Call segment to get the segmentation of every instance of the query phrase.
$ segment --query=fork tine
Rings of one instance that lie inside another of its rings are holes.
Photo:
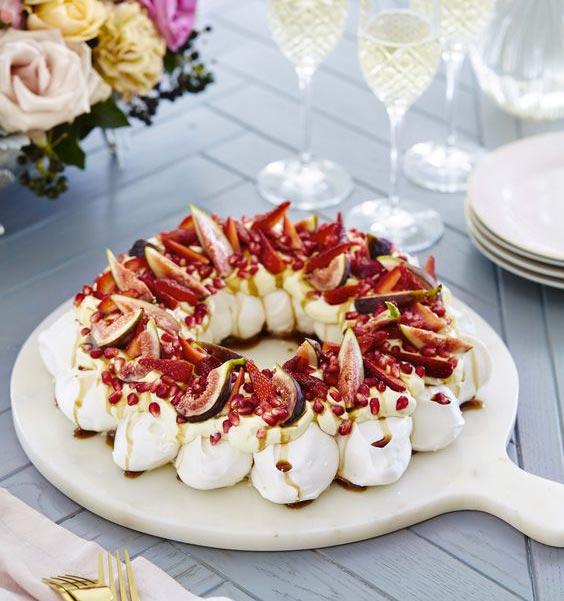
[[[98,555],[98,584],[102,585],[106,584],[104,582],[104,573],[103,554],[101,550]]]
[[[92,579],[75,575],[69,574],[65,574],[61,577],[68,578],[66,579],[70,580],[79,585],[94,585],[98,582]]]
[[[108,571],[109,585],[114,601],[118,601],[113,571],[112,560],[112,555],[108,551],[107,557]]]
[[[131,601],[140,601],[140,597],[139,597],[136,583],[128,551],[124,548],[124,553],[126,568],[127,577]]]
[[[126,592],[124,576],[119,553],[117,550],[115,553],[117,566],[116,568],[118,575],[120,594],[121,601],[128,601]]]

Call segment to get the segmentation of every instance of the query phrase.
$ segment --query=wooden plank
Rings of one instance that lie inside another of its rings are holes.
[[[390,600],[390,596],[381,593],[378,584],[369,585],[365,574],[361,572],[350,573],[337,567],[320,554],[310,551],[302,551],[283,553],[240,552],[219,550],[173,543],[174,546],[216,570],[244,591],[251,590],[253,596],[270,601],[280,601],[290,599],[308,601],[353,599],[360,601]]]
[[[29,465],[29,461],[18,441],[14,430],[11,411],[8,410],[0,415],[0,440],[2,460],[0,463],[0,480],[1,480]]]
[[[357,574],[362,574],[365,579],[374,584],[384,593],[403,601],[435,601],[439,599],[463,599],[467,601],[482,601],[486,599],[494,599],[498,601],[519,599],[517,595],[494,581],[475,571],[471,567],[408,530],[403,530],[369,541],[325,549],[318,552],[322,557],[327,557]]]
[[[80,506],[73,502],[54,487],[46,480],[39,473],[33,466],[29,466],[9,477],[1,481],[1,486],[30,506],[43,514],[48,518],[56,522],[61,520],[73,513],[80,510]]]
[[[252,596],[244,592],[233,584],[234,583],[226,582],[207,592],[203,597],[210,599],[214,599],[218,597],[225,597],[233,601],[260,601],[258,597]]]

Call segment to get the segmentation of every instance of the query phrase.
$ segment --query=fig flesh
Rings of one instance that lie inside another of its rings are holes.
[[[139,297],[145,300],[149,301],[153,299],[153,295],[145,283],[132,271],[120,263],[111,251],[107,248],[107,255],[109,266],[115,282],[120,291],[128,290],[132,290],[139,294]]]
[[[244,364],[244,359],[236,359],[225,362],[220,366],[210,371],[207,378],[207,384],[205,390],[196,396],[191,391],[184,394],[175,408],[177,412],[181,415],[189,422],[197,422],[204,421],[218,414],[223,408],[229,397],[231,389],[231,373],[238,366]]]
[[[125,313],[142,309],[146,316],[153,319],[158,327],[175,334],[180,330],[180,325],[174,316],[158,306],[142,300],[120,295],[112,295],[111,299],[115,304],[119,310]]]
[[[393,347],[387,352],[396,358],[409,363],[415,366],[423,366],[425,369],[425,375],[431,377],[442,379],[446,379],[451,376],[457,363],[456,359],[452,358],[448,360],[425,356],[415,353],[411,353],[403,351],[396,351]]]
[[[355,401],[357,391],[364,378],[363,356],[357,338],[353,330],[349,327],[345,333],[341,347],[338,354],[339,374],[337,387],[347,407],[352,407]]]
[[[296,355],[306,360],[308,365],[316,369],[319,365],[319,357],[321,353],[321,348],[320,343],[312,339],[305,338],[304,342],[299,346],[296,352]]]
[[[274,372],[272,380],[276,393],[277,398],[280,403],[280,407],[286,409],[288,413],[288,417],[284,422],[279,425],[286,426],[290,425],[298,420],[304,412],[305,404],[304,397],[300,386],[293,376],[277,364]]]
[[[319,291],[326,291],[343,286],[346,282],[350,272],[350,262],[344,253],[333,258],[327,266],[314,269],[307,277],[312,285]]]
[[[464,353],[470,350],[472,346],[460,339],[448,336],[444,336],[428,330],[413,327],[401,324],[400,328],[403,335],[410,343],[418,349],[425,347],[430,347],[443,350],[449,353]]]
[[[399,307],[409,305],[415,302],[419,302],[433,299],[439,297],[441,292],[441,284],[434,288],[427,290],[426,289],[407,291],[391,292],[355,299],[354,303],[356,311],[363,314],[373,313],[388,302],[392,302]]]
[[[98,347],[117,346],[125,340],[129,335],[133,333],[143,314],[142,309],[138,309],[120,316],[112,322],[108,323],[102,320],[92,324],[91,333],[94,340]]]
[[[196,347],[203,349],[209,355],[217,359],[222,363],[234,359],[241,359],[242,355],[226,347],[207,342],[198,341],[194,343]]]
[[[150,268],[156,277],[165,279],[169,278],[177,281],[192,289],[199,294],[203,296],[209,295],[209,291],[199,281],[169,259],[153,248],[145,247],[145,257]]]
[[[233,253],[233,249],[222,229],[206,212],[192,205],[190,207],[197,235],[201,245],[207,255],[211,260],[221,277],[227,276],[232,270],[228,260]]]

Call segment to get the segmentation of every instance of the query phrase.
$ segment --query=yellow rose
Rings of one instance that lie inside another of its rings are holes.
[[[96,68],[105,80],[128,101],[134,96],[148,94],[160,79],[163,71],[163,58],[166,47],[152,22],[137,2],[124,2],[116,5],[109,5],[109,17],[99,33],[98,44],[93,51]]]
[[[107,17],[107,11],[103,3],[98,0],[25,0],[29,13],[27,24],[28,29],[35,30],[55,29],[60,31],[66,42],[83,42],[95,38]]]

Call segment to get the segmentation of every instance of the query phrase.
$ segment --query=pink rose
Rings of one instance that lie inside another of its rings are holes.
[[[147,10],[151,18],[154,22],[158,30],[165,40],[168,48],[173,51],[178,50],[186,41],[194,26],[197,0],[138,0]]]
[[[23,23],[23,6],[21,0],[0,0],[0,23],[20,29]]]

